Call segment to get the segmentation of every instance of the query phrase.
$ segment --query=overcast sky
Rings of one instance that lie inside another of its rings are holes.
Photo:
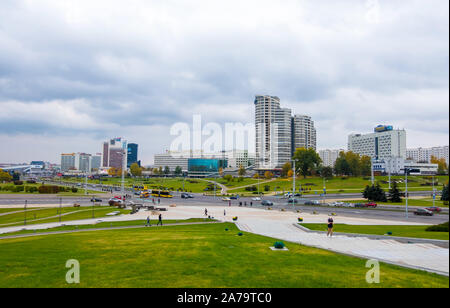
[[[101,152],[101,141],[120,135],[140,145],[140,157],[145,165],[153,162],[153,155],[168,149],[173,138],[169,134],[170,126],[177,122],[192,122],[192,114],[201,114],[206,122],[254,122],[254,94],[279,95],[283,106],[292,108],[295,113],[311,115],[316,122],[319,148],[346,148],[348,134],[356,132],[371,132],[377,124],[390,124],[408,130],[407,147],[449,145],[449,2],[445,0],[319,0],[219,0],[0,0],[0,163],[40,160],[59,162],[60,152]]]

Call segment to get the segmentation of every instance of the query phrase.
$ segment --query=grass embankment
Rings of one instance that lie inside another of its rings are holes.
[[[146,220],[137,220],[135,221],[125,221],[103,222],[95,224],[83,225],[73,225],[53,228],[42,230],[26,230],[15,232],[7,233],[0,236],[11,236],[18,235],[37,234],[41,233],[73,231],[87,230],[108,228],[131,227],[140,227],[148,225]],[[212,219],[192,218],[193,219],[181,220],[163,220],[163,226],[182,223],[204,223],[217,221]],[[157,226],[158,220],[151,219],[150,224],[152,226]]]
[[[291,243],[286,243],[290,251],[284,252],[273,251],[268,248],[274,244],[274,239],[246,233],[241,237],[237,236],[238,231],[234,224],[210,224],[206,225],[180,226],[103,231],[0,240],[0,287],[171,287],[175,288],[228,287],[242,288],[325,287],[416,287],[449,287],[449,278],[416,270],[412,270],[390,265],[381,264],[381,284],[366,284],[366,260],[341,255],[327,251]],[[67,285],[64,279],[68,270],[65,265],[69,258],[80,261],[81,281],[80,285]]]
[[[24,225],[25,217],[26,217],[26,225],[49,223],[54,222],[59,222],[60,208],[45,208],[40,210],[24,211],[0,216],[0,227],[8,227]],[[93,207],[82,207],[78,208],[70,207],[63,207],[61,210],[61,221],[67,221],[87,219],[106,217],[106,214],[113,212],[118,211],[122,214],[127,214],[131,211],[109,207],[104,207],[96,206],[93,211]],[[15,209],[16,211],[21,209]]]
[[[401,237],[419,238],[430,239],[445,240],[449,240],[449,232],[435,232],[425,231],[430,226],[383,226],[361,225],[357,225],[335,224],[334,231],[337,232],[358,234],[381,235],[385,235],[389,232],[392,232],[392,236]],[[311,230],[316,231],[327,231],[327,226],[323,224],[300,224],[303,226]]]

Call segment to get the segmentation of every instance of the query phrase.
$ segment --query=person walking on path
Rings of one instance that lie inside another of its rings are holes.
[[[327,238],[328,236],[332,237],[333,235],[334,221],[332,217],[331,216],[328,220],[328,227]]]
[[[159,225],[163,226],[162,218],[162,214],[159,214],[158,222],[157,226],[159,226]]]
[[[158,197],[158,205],[160,205],[161,201]]]
[[[231,207],[231,200],[227,202],[229,202],[229,207]]]
[[[224,210],[224,216],[226,216],[226,210]]]
[[[147,227],[151,226],[150,220],[150,216],[147,217],[147,221],[146,225]]]
[[[208,216],[208,211],[205,207],[204,214],[206,216]]]

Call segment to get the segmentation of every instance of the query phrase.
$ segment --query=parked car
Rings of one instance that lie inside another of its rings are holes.
[[[330,206],[335,207],[341,207],[345,204],[342,202],[332,202],[330,205]]]
[[[365,203],[366,207],[375,208],[377,207],[377,204],[373,202],[370,202],[366,204]]]
[[[429,211],[430,211],[434,213],[438,213],[442,212],[442,209],[438,207],[434,206],[435,207],[429,207],[425,209]]]
[[[357,208],[365,208],[368,206],[366,204],[360,203],[356,203],[354,206]]]
[[[343,205],[342,206],[347,208],[351,208],[355,207],[355,205],[351,203],[343,203]]]
[[[262,206],[273,206],[274,204],[274,203],[268,200],[263,200],[261,203]]]
[[[434,214],[434,213],[426,209],[417,209],[414,213],[415,215],[420,216],[433,216]]]

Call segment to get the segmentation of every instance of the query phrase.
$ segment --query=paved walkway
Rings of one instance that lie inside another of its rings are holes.
[[[218,220],[230,222],[234,216],[239,216],[237,225],[241,230],[282,240],[320,248],[370,259],[375,259],[408,267],[417,268],[446,275],[449,275],[449,250],[429,244],[405,244],[392,240],[375,240],[363,237],[359,238],[340,235],[329,239],[326,235],[306,232],[294,226],[298,217],[303,217],[305,223],[326,223],[328,215],[315,215],[308,213],[300,213],[286,212],[240,207],[214,207],[208,208],[208,214]],[[168,212],[161,212],[164,219],[173,219],[178,220],[192,218],[204,218],[204,207],[196,206],[180,206],[168,208]],[[338,216],[334,217],[335,223],[355,225],[423,225],[421,224],[398,221]],[[103,222],[138,220],[145,220],[147,216],[151,215],[151,212],[141,212],[134,215],[130,215],[92,220],[65,222],[65,225],[93,224]],[[58,223],[51,224],[4,228],[0,229],[0,233],[19,231],[23,229],[45,229],[62,225]]]

